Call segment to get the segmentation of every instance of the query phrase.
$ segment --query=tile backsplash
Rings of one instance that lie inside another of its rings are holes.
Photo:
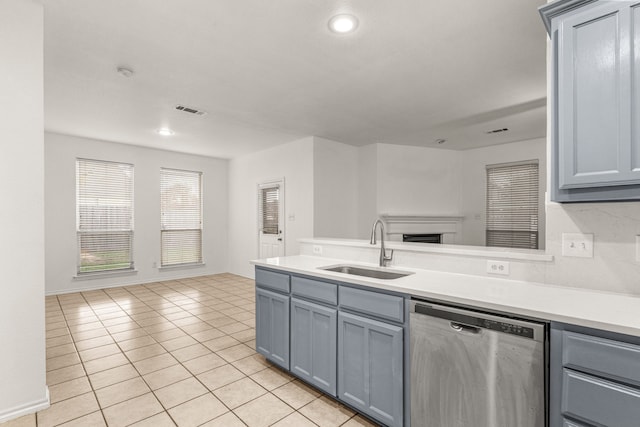
[[[617,203],[584,203],[566,204],[548,203],[546,207],[547,222],[546,239],[546,251],[554,256],[554,262],[547,266],[545,283],[636,295],[640,296],[640,262],[636,261],[636,236],[640,234],[640,202],[619,202]],[[594,238],[593,249],[593,258],[562,257],[562,233],[574,233],[593,234]]]

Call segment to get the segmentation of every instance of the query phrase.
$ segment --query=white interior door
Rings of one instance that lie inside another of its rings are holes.
[[[258,213],[259,257],[264,258],[278,257],[285,255],[284,204],[284,180],[263,183],[258,185]]]

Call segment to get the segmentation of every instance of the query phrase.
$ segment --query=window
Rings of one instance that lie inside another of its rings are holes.
[[[522,162],[487,166],[487,218],[486,241],[487,246],[538,249],[538,214],[539,170],[537,160]]]
[[[261,224],[261,229],[263,234],[270,234],[275,235],[279,234],[279,213],[280,209],[279,205],[280,199],[279,201],[280,186],[277,184],[273,184],[269,186],[260,188],[261,193],[260,198]]]
[[[161,266],[171,266],[198,263],[202,263],[202,194],[201,189],[202,173],[162,168],[161,174]]]
[[[83,159],[76,159],[76,193],[77,234],[79,251],[78,262],[78,273],[84,273],[128,269],[133,269],[132,247],[133,237],[133,165],[129,164]]]

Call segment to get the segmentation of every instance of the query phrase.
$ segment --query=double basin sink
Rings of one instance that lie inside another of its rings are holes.
[[[346,274],[361,276],[384,280],[391,280],[405,277],[415,273],[407,271],[370,268],[366,267],[344,264],[336,265],[323,267],[319,267],[319,269]]]

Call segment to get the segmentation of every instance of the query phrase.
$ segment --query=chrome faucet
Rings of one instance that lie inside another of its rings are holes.
[[[375,245],[377,243],[376,236],[376,228],[379,223],[381,234],[380,232],[381,248],[379,262],[380,267],[386,267],[388,262],[392,261],[393,255],[393,249],[390,250],[390,255],[387,257],[385,248],[384,239],[384,226],[383,222],[378,218],[374,223],[372,228],[370,242],[371,245]]]

